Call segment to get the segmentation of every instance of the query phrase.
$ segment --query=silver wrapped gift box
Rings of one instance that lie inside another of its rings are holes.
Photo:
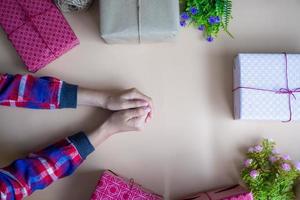
[[[170,41],[174,39],[178,32],[179,26],[179,4],[178,0],[100,0],[100,29],[101,37],[108,43],[134,43],[155,42]]]

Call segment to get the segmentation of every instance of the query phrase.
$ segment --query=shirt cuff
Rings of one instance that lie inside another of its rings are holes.
[[[78,86],[76,85],[69,84],[65,82],[64,81],[61,89],[60,98],[60,102],[59,107],[62,108],[76,108],[77,106],[77,92]]]
[[[69,137],[68,138],[74,146],[75,146],[79,153],[82,158],[84,159],[95,150],[93,146],[90,142],[88,138],[84,132],[80,132],[78,133],[73,135]]]

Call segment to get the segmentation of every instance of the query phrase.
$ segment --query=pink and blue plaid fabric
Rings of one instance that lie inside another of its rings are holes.
[[[26,158],[17,160],[7,167],[0,169],[0,200],[20,200],[27,196],[31,194],[36,190],[43,189],[49,185],[53,182],[59,179],[69,175],[73,173],[76,169],[83,161],[83,159],[78,151],[72,142],[68,139],[65,139],[43,150],[36,153],[31,154]]]
[[[30,75],[19,75],[0,74],[0,105],[7,106],[19,107],[23,107],[35,109],[54,109],[66,107],[76,107],[73,102],[76,102],[77,95],[77,90],[76,86],[71,85],[64,82],[58,79],[51,77],[42,77],[38,78]],[[63,100],[68,100],[66,101],[62,107]],[[63,87],[66,88],[62,94]],[[73,104],[73,105],[66,106],[66,104]],[[71,90],[72,95],[69,95]],[[68,97],[70,98],[63,98]]]
[[[0,169],[0,200],[20,200],[37,190],[45,188],[53,182],[61,178],[69,175],[73,173],[77,167],[81,164],[88,154],[92,152],[93,148],[85,134],[81,132],[52,145],[39,152],[31,154],[27,158],[17,160],[7,167]],[[0,74],[0,105],[38,109],[76,108],[77,102],[77,86],[69,84],[58,79],[50,77],[43,77],[39,78],[29,75],[18,75]]]

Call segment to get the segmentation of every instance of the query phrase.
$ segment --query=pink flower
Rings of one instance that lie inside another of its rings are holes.
[[[259,172],[257,170],[253,170],[250,172],[250,176],[254,179],[259,176]]]
[[[248,159],[244,161],[244,163],[245,167],[249,167],[251,164],[253,160],[252,159]]]
[[[285,163],[284,162],[281,166],[284,171],[290,171],[291,170],[291,166],[289,164]]]
[[[258,145],[254,147],[254,151],[257,153],[261,152],[263,149],[263,147],[259,145]]]
[[[291,157],[288,155],[286,154],[281,157],[285,160],[291,160]]]
[[[269,159],[269,161],[273,163],[277,161],[279,159],[277,157],[273,156],[272,155]]]

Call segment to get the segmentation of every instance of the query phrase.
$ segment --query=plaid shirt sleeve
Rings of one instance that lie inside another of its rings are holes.
[[[70,108],[75,108],[77,104],[77,86],[65,82],[55,78],[49,77],[42,77],[38,78],[30,75],[20,75],[0,74],[0,105],[7,106],[19,107],[23,107],[35,109],[47,109]]]
[[[8,166],[0,170],[0,200],[20,200],[30,195],[36,190],[43,189],[55,181],[73,173],[76,169],[83,161],[94,149],[84,132],[80,132],[40,151],[29,155],[29,156],[23,159],[18,159]]]

